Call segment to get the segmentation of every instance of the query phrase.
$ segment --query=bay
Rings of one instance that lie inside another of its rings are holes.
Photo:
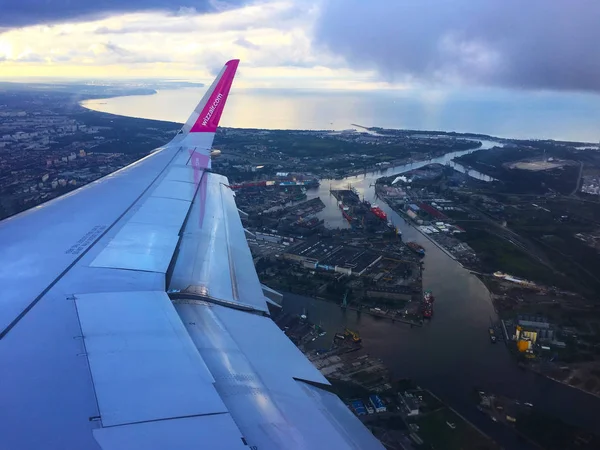
[[[561,139],[597,143],[600,139],[600,95],[582,93],[517,91],[493,89],[467,89],[450,91],[418,89],[367,91],[317,90],[238,89],[234,86],[221,121],[222,126],[245,128],[284,129],[328,129],[339,130],[351,128],[353,124],[379,127],[480,133],[509,138]],[[128,116],[179,122],[185,121],[204,93],[205,88],[186,88],[171,90],[161,90],[157,94],[88,100],[82,102],[83,106],[94,110]]]

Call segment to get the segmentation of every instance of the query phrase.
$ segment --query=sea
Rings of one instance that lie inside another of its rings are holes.
[[[478,133],[507,138],[570,140],[574,141],[596,143],[600,140],[600,95],[584,93],[522,91],[474,88],[470,90],[449,91],[413,89],[403,90],[357,91],[289,89],[232,89],[220,125],[229,127],[270,129],[341,130],[353,128],[353,124],[391,128],[450,131]],[[178,122],[184,122],[207,88],[183,88],[170,90],[161,90],[154,94],[87,100],[81,104],[91,109],[120,115]]]

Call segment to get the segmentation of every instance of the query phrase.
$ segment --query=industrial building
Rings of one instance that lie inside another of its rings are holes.
[[[368,298],[372,298],[409,301],[412,299],[413,293],[413,288],[406,286],[399,286],[395,288],[384,287],[382,288],[373,287],[366,290],[365,294]]]
[[[369,396],[369,400],[376,412],[383,412],[387,411],[387,409],[380,398],[376,395],[374,394]]]
[[[555,331],[554,326],[543,317],[537,316],[519,315],[517,321],[513,338],[517,343],[517,348],[522,352],[530,352],[535,344],[546,342],[559,346],[564,343],[555,341]]]
[[[351,402],[351,404],[352,408],[358,416],[365,415],[367,414],[366,408],[361,400],[355,400]]]
[[[359,276],[364,274],[367,269],[375,264],[381,259],[382,256],[372,251],[343,245],[327,241],[316,241],[312,240],[301,243],[291,248],[283,255],[284,259],[296,262],[307,268],[327,270],[345,274]]]
[[[404,395],[400,394],[399,395],[408,416],[414,416],[418,415],[420,411],[419,408],[419,403],[415,396],[407,391]]]

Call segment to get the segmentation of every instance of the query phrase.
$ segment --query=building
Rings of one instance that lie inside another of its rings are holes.
[[[358,400],[355,400],[351,402],[351,406],[352,408],[358,416],[364,415],[368,414],[367,413],[366,409],[362,401]]]
[[[404,394],[399,394],[401,400],[406,411],[408,416],[415,416],[419,414],[419,403],[412,393],[405,392]]]
[[[513,338],[517,343],[519,350],[523,351],[529,349],[539,341],[553,341],[555,336],[554,328],[545,318],[538,316],[519,315]]]
[[[541,345],[541,342],[559,346],[560,342],[555,341],[555,327],[544,318],[539,316],[519,315],[517,321],[513,338],[517,345],[517,349],[521,352],[529,355],[533,354],[533,349],[535,345]]]
[[[367,269],[375,264],[381,259],[381,255],[371,251],[353,247],[337,244],[326,241],[310,240],[301,243],[291,248],[283,255],[284,259],[296,262],[306,268],[314,269],[318,268],[323,270],[336,272],[348,275],[354,275],[359,276],[364,274]]]
[[[383,288],[373,287],[369,288],[365,293],[368,298],[380,298],[392,300],[397,300],[410,301],[412,298],[412,289],[408,287],[404,286],[399,286],[395,288],[391,288],[381,287]]]
[[[276,243],[281,243],[283,240],[283,236],[271,234],[266,233],[256,232],[255,237],[257,241],[266,241]]]
[[[376,412],[383,412],[387,411],[387,409],[380,398],[376,395],[374,394],[369,396],[369,400]]]

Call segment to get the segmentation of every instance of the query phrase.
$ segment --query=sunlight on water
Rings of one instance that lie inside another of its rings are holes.
[[[221,122],[223,126],[246,128],[290,129],[349,129],[352,123],[368,126],[481,133],[511,138],[546,138],[598,142],[600,138],[600,96],[588,94],[560,93],[538,93],[521,91],[483,90],[437,93],[415,90],[370,92],[281,90],[251,90],[233,89]],[[164,90],[155,95],[122,97],[84,101],[83,105],[95,110],[129,116],[179,122],[184,122],[204,93],[205,88],[189,88],[174,90]]]

